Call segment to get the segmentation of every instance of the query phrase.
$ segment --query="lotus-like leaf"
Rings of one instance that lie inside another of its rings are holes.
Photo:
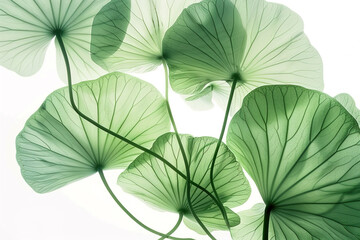
[[[200,231],[189,209],[186,194],[186,181],[167,166],[151,155],[145,153],[141,155],[119,176],[118,183],[125,191],[135,195],[142,199],[146,202],[160,209],[172,212],[184,214],[188,226]],[[245,202],[248,198],[250,194],[250,187],[248,182],[244,175],[240,164],[236,161],[234,156],[224,144],[221,144],[214,171],[214,183],[221,200],[227,208],[231,226],[239,225],[239,218],[228,208],[238,206]],[[210,170],[211,162],[217,143],[217,139],[209,137],[203,137],[195,138],[188,135],[180,135],[190,167],[191,180],[211,192],[213,192],[210,184]],[[192,185],[191,190],[191,199],[194,210],[205,225],[211,229],[227,229],[220,211],[215,204],[210,196]],[[171,133],[167,133],[157,139],[154,144],[151,150],[165,158],[180,171],[186,173],[184,162],[175,134]]]
[[[52,191],[80,178],[86,177],[96,172],[99,168],[103,169],[126,168],[142,151],[106,133],[80,117],[73,109],[69,101],[68,88],[63,88],[52,93],[26,123],[24,128],[17,138],[17,159],[21,169],[23,177],[34,190],[40,193]],[[84,82],[74,85],[75,101],[79,109],[85,114],[107,128],[145,147],[150,147],[157,137],[170,129],[170,123],[166,108],[165,101],[161,95],[152,85],[131,76],[119,73],[112,73],[93,81]]]
[[[320,92],[303,88],[298,86],[289,86],[281,85],[260,87],[250,93],[245,99],[242,107],[232,120],[229,126],[227,141],[229,147],[255,182],[270,214],[270,234],[272,229],[276,239],[360,239],[360,130],[357,122],[338,101]],[[264,231],[257,221],[259,231]],[[240,234],[236,239],[243,239]]]
[[[109,0],[0,0],[0,64],[13,71],[23,76],[29,76],[35,74],[40,68],[43,63],[46,50],[53,37],[60,33],[69,56],[73,79],[77,81],[99,77],[104,72],[101,68],[91,60],[90,48],[91,32],[91,28],[93,20],[96,14]],[[57,40],[56,40],[58,71],[63,80],[66,80],[66,71],[62,54]]]
[[[163,51],[170,69],[170,82],[173,89],[180,94],[196,95],[217,81],[224,81],[230,91],[230,85],[233,81],[237,80],[237,87],[233,103],[236,110],[240,108],[243,97],[254,88],[264,85],[275,84],[295,84],[319,90],[323,88],[322,71],[322,62],[318,53],[311,45],[303,31],[303,22],[299,16],[284,6],[259,0],[205,0],[186,8],[166,34],[163,43]]]
[[[99,12],[95,19],[92,34],[92,54],[93,60],[106,70],[111,71],[117,70],[143,72],[153,70],[161,64],[163,56],[162,45],[163,38],[168,28],[173,24],[184,8],[193,3],[199,2],[201,0],[112,0]],[[100,47],[96,44],[100,42],[104,43]],[[105,32],[109,33],[106,35],[98,34]]]

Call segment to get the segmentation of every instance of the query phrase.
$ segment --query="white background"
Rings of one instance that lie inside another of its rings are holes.
[[[115,204],[105,190],[97,175],[75,183],[54,192],[41,195],[34,192],[25,182],[22,178],[15,157],[15,138],[30,115],[37,110],[47,95],[53,91],[66,85],[57,78],[56,70],[54,45],[48,51],[42,70],[32,77],[24,78],[0,66],[0,240],[53,240],[70,239],[82,240],[157,239],[154,235],[148,233],[130,220]],[[339,93],[344,92],[351,94],[359,105],[360,101],[360,0],[278,0],[298,13],[304,20],[306,33],[323,58],[324,66],[325,92],[333,96]],[[195,136],[218,136],[222,120],[223,112],[216,108],[204,111],[194,111],[186,105],[180,96],[172,94],[171,101],[179,130],[184,133],[189,133]],[[119,187],[115,184],[119,171],[106,172],[110,185],[122,201],[137,217],[150,226],[162,232],[166,232],[176,223],[177,215],[155,211],[140,201],[122,192]],[[163,73],[161,68],[156,72],[142,76],[143,79],[150,81],[163,91]],[[200,239],[206,239],[181,226],[175,235]],[[253,194],[248,202],[241,209],[250,208],[253,204],[262,201],[257,192],[254,188]],[[229,234],[215,233],[218,239],[230,239]]]

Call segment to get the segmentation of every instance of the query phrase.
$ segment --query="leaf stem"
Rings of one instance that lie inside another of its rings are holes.
[[[271,211],[273,208],[273,206],[271,205],[266,205],[264,217],[263,230],[263,240],[268,240],[269,232],[269,227],[270,215]]]
[[[189,207],[191,213],[197,222],[204,231],[211,239],[216,240],[216,239],[210,232],[202,222],[200,218],[197,215],[193,207],[191,199],[191,175],[189,163],[186,155],[185,150],[178,132],[174,118],[170,106],[168,93],[169,91],[169,76],[168,67],[165,60],[163,58],[162,62],[164,67],[165,75],[165,93],[166,103],[170,119],[175,132],[175,133],[183,158],[186,171],[186,190],[187,200]]]
[[[134,221],[139,225],[150,232],[163,237],[176,240],[192,240],[194,239],[184,238],[180,238],[172,237],[167,234],[164,234],[152,229],[144,224],[131,214],[125,207],[118,199],[113,192],[108,184],[108,183],[102,170],[100,169],[99,168],[98,172],[104,185],[109,193],[113,199],[124,212]]]
[[[225,131],[227,124],[233,98],[237,83],[239,77],[234,77],[232,83],[230,94],[228,100],[227,106],[225,114],[221,131],[214,154],[212,159],[210,173],[210,180],[213,191],[216,198],[220,204],[220,209],[222,213],[225,222],[229,230],[231,226],[230,225],[226,211],[221,201],[216,189],[214,182],[214,171],[217,155],[219,151]]]
[[[153,156],[161,161],[175,172],[184,179],[187,179],[186,175],[180,171],[168,161],[164,158],[158,154],[142,146],[137,144],[101,125],[84,114],[78,109],[75,103],[73,96],[71,70],[65,46],[62,39],[61,34],[56,34],[56,37],[59,43],[64,59],[66,67],[67,73],[68,83],[70,102],[75,112],[81,117],[87,121],[100,129],[134,147]],[[192,181],[190,183],[204,192],[209,196],[216,202],[215,198],[207,189]]]
[[[158,240],[163,240],[170,237],[173,233],[177,230],[181,223],[183,218],[183,213],[179,213],[179,217],[177,222],[173,228],[166,234],[167,235],[162,237]]]

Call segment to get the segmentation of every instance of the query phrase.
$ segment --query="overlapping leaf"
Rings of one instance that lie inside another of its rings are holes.
[[[45,101],[38,111],[30,117],[21,133],[17,136],[17,158],[24,178],[35,191],[42,193],[51,191],[61,187],[77,179],[91,175],[99,169],[124,168],[141,153],[141,151],[106,133],[80,117],[73,109],[69,102],[68,89],[64,88],[53,92]],[[158,136],[168,131],[170,127],[165,101],[157,90],[149,84],[131,76],[119,73],[112,73],[93,81],[83,82],[74,86],[75,100],[80,111],[107,128],[145,147],[149,147]]]
[[[159,66],[162,62],[162,42],[166,31],[175,21],[183,9],[193,3],[201,1],[199,0],[112,0],[96,16],[92,33],[92,53],[93,58],[100,66],[109,71],[118,70],[143,72],[152,70]],[[111,34],[103,37],[102,32],[108,32]],[[96,43],[102,43],[100,48]],[[122,36],[126,33],[125,37]]]
[[[346,109],[357,121],[360,126],[360,111],[356,106],[354,99],[348,94],[343,93],[336,96],[335,99],[343,105]]]
[[[187,225],[201,232],[194,221],[188,206],[186,194],[186,181],[157,159],[145,152],[137,158],[119,177],[118,182],[121,187],[126,191],[144,200],[148,203],[160,209],[176,213],[181,212],[185,214]],[[223,143],[218,154],[214,174],[214,183],[220,198],[226,207],[234,207],[240,205],[246,201],[250,194],[250,187],[243,173],[240,165],[226,146]],[[194,138],[188,135],[181,135],[181,139],[185,149],[190,166],[191,180],[212,192],[210,181],[210,164],[217,142],[214,138],[206,137]],[[216,206],[211,198],[204,192],[193,186],[191,189],[191,199],[194,209],[202,221],[211,229],[226,229],[225,223],[219,210]],[[155,142],[151,150],[162,156],[184,173],[185,169],[184,162],[174,133],[168,133],[158,138]],[[228,208],[230,224],[235,227],[239,222],[239,218]]]
[[[2,0],[0,3],[0,64],[24,76],[28,76],[37,72],[43,63],[46,50],[51,40],[57,33],[61,33],[65,45],[68,53],[73,77],[75,81],[99,77],[103,70],[91,60],[90,50],[91,26],[95,15],[108,0],[17,0]],[[64,61],[57,40],[56,41],[58,70],[61,77],[66,80]]]
[[[209,231],[222,230],[228,230],[225,225],[224,222],[224,218],[217,206],[213,207],[199,213],[198,216]],[[190,229],[202,235],[206,235],[206,234],[199,224],[196,221],[192,215],[188,214],[187,218],[184,218],[183,223]],[[228,219],[231,226],[235,226],[239,224],[241,220],[237,214],[233,212],[230,208],[225,207],[227,214]]]
[[[239,215],[241,220],[240,224],[231,230],[233,239],[250,240],[263,240],[262,232],[263,228],[263,225],[265,206],[264,204],[255,204],[251,209],[240,212]],[[271,223],[269,230],[269,239],[271,240],[275,239],[273,232],[273,228]]]
[[[360,132],[358,124],[342,105],[327,95],[316,91],[294,86],[267,86],[256,89],[247,96],[240,111],[235,115],[230,124],[226,143],[256,183],[266,205],[271,209],[270,220],[276,239],[360,239]],[[242,239],[241,234],[233,239]],[[256,229],[262,232],[262,226]],[[259,239],[255,237],[247,239]],[[255,224],[260,225],[257,220]]]
[[[317,89],[323,89],[322,72],[322,60],[303,32],[303,24],[299,16],[284,6],[259,0],[206,0],[199,3],[192,5],[183,11],[179,18],[167,32],[163,42],[163,51],[170,69],[170,79],[172,88],[178,93],[185,94],[197,95],[217,81],[225,81],[230,91],[229,80],[238,79],[238,86],[234,103],[234,109],[239,110],[242,99],[248,92],[257,87],[270,84],[295,84]]]

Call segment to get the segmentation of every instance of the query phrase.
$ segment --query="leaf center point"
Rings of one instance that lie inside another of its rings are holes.
[[[103,164],[98,164],[94,166],[95,170],[98,172],[103,170],[104,168]]]
[[[242,80],[242,78],[240,72],[236,72],[231,75],[231,80],[239,82],[243,81]]]
[[[64,31],[65,30],[58,28],[56,28],[52,30],[52,32],[55,36],[59,36],[63,35]]]

